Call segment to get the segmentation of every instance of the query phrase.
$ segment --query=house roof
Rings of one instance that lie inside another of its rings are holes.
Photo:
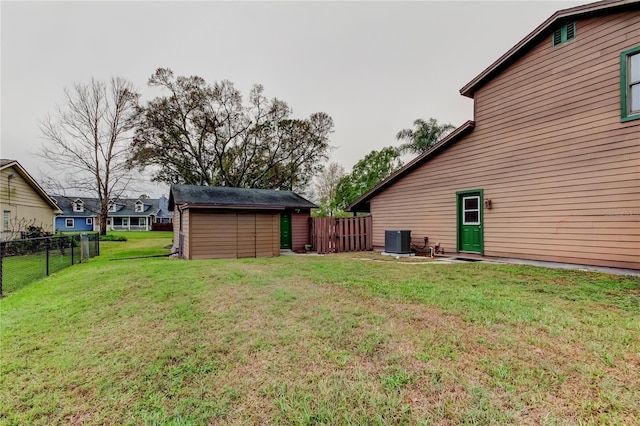
[[[14,160],[6,159],[0,159],[0,171],[8,168],[13,167],[15,171],[19,173],[22,178],[33,188],[35,192],[39,194],[44,201],[57,213],[60,211],[54,199],[46,193],[46,192],[28,172],[20,165],[18,161]]]
[[[460,89],[460,93],[464,96],[472,98],[477,90],[518,59],[542,39],[549,36],[555,30],[557,26],[569,21],[584,18],[595,15],[618,12],[626,10],[636,10],[640,9],[640,0],[605,0],[597,2],[560,10],[555,13],[494,62],[471,81]]]
[[[169,210],[173,209],[175,205],[182,205],[189,208],[235,208],[258,209],[271,209],[282,210],[286,208],[316,208],[317,206],[294,192],[285,190],[255,189],[190,185],[172,185],[169,198]]]
[[[56,201],[62,212],[62,216],[67,217],[90,217],[97,216],[100,211],[100,204],[97,198],[78,197],[68,196],[55,196]],[[108,217],[140,217],[157,216],[160,209],[160,199],[150,199],[146,198],[139,200],[144,203],[144,208],[143,212],[135,212],[135,205],[138,199],[121,199],[115,200],[116,208],[116,212],[108,212]],[[73,203],[77,200],[83,201],[84,212],[79,212],[73,211]]]
[[[605,0],[597,2],[560,10],[545,21],[460,90],[462,95],[472,98],[477,90],[526,53],[542,39],[550,35],[558,25],[574,20],[596,15],[640,9],[640,0]],[[445,149],[472,131],[475,125],[474,121],[469,120],[431,148],[382,181],[347,207],[346,211],[368,211],[368,203],[371,198],[413,170],[426,162],[439,152]]]
[[[474,121],[468,121],[456,129],[429,149],[415,158],[404,166],[388,177],[380,182],[375,186],[344,209],[347,211],[369,211],[367,204],[371,198],[399,179],[418,167],[443,150],[447,147],[453,144],[464,136],[472,131],[475,125]]]

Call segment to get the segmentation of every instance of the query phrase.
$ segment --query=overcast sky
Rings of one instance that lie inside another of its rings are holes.
[[[48,166],[35,155],[43,142],[38,123],[62,101],[64,88],[79,82],[121,76],[131,80],[148,101],[152,95],[145,83],[157,67],[169,67],[178,75],[199,75],[209,83],[228,78],[246,95],[255,83],[263,84],[267,96],[285,100],[300,119],[321,110],[334,118],[332,161],[342,163],[347,170],[371,150],[398,144],[394,136],[400,129],[410,127],[416,118],[432,118],[457,126],[473,118],[473,102],[459,94],[459,89],[560,8],[587,3],[582,1],[494,2],[14,2],[1,1],[1,157],[18,160],[36,179],[48,174]],[[166,187],[145,187],[140,192],[167,193]]]

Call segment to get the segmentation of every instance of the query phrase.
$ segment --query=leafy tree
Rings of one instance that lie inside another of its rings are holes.
[[[48,185],[96,195],[99,203],[100,231],[102,235],[106,234],[107,217],[110,199],[118,197],[127,187],[131,180],[127,164],[128,150],[136,121],[139,95],[131,83],[121,78],[112,78],[108,84],[92,79],[89,84],[75,84],[72,90],[65,89],[65,101],[63,106],[58,106],[55,117],[48,116],[41,124],[41,133],[47,142],[42,147],[40,156],[47,160],[50,165],[62,173],[63,178]]]
[[[372,151],[354,165],[351,173],[340,179],[337,187],[335,201],[337,207],[343,209],[384,179],[388,177],[402,166],[398,149],[394,147],[386,147],[379,151]]]
[[[335,201],[338,184],[341,178],[345,176],[346,172],[343,166],[336,162],[331,162],[325,166],[316,179],[316,183],[315,187],[319,206],[316,216],[335,216],[340,210],[336,205]]]
[[[153,179],[159,182],[258,188],[296,189],[305,187],[328,158],[329,136],[333,129],[333,122],[330,116],[321,112],[312,114],[306,119],[291,118],[292,111],[284,101],[266,98],[261,84],[253,86],[245,103],[241,94],[230,81],[224,80],[209,86],[201,76],[175,77],[171,70],[159,68],[149,80],[149,86],[163,89],[167,94],[154,99],[141,109],[141,119],[132,146],[131,167],[153,167]]]
[[[406,153],[419,154],[425,151],[441,139],[448,135],[455,127],[450,124],[439,124],[436,119],[430,118],[426,121],[421,119],[416,119],[413,124],[415,129],[403,129],[396,134],[396,139],[408,141],[398,148],[401,153]]]

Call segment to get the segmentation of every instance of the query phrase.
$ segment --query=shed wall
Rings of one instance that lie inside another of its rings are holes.
[[[430,242],[439,242],[448,253],[456,251],[456,190],[484,189],[484,197],[492,199],[492,209],[484,211],[484,255],[556,261],[640,269],[640,120],[620,123],[620,53],[640,44],[640,12],[627,12],[577,21],[576,39],[555,47],[547,37],[515,63],[479,90],[475,96],[475,130],[371,199],[375,247],[384,247],[384,229],[411,228],[414,241],[421,242],[422,237],[429,236]]]
[[[183,225],[183,232],[189,235],[189,252],[185,254],[185,258],[194,259],[236,258],[251,257],[271,257],[279,255],[279,213],[243,212],[228,212],[188,209],[182,214],[184,218],[188,212],[189,220],[189,228],[187,233]]]
[[[177,205],[174,206],[173,215],[173,246],[177,249],[179,245],[179,238],[181,222],[181,218],[179,210]]]
[[[292,212],[292,249],[295,251],[304,249],[304,246],[310,244],[310,210],[299,213]]]

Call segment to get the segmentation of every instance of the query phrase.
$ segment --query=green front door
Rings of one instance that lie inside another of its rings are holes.
[[[280,249],[292,249],[291,217],[291,213],[282,213],[280,217]]]
[[[482,198],[483,200],[482,190],[475,190],[473,191],[463,191],[457,193],[457,223],[458,233],[457,251],[483,254],[483,219]]]

